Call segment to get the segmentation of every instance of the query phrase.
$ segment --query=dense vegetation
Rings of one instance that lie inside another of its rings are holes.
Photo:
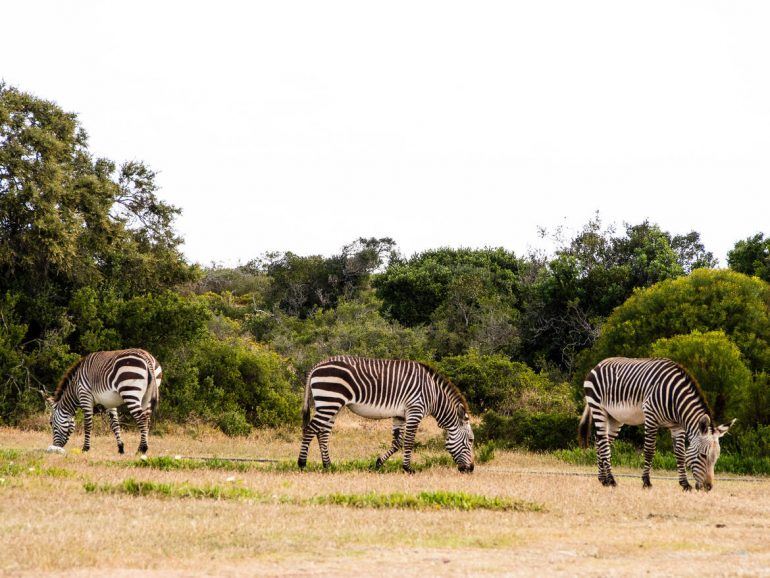
[[[770,242],[760,233],[738,241],[728,257],[729,269],[721,269],[696,232],[671,233],[648,221],[605,229],[597,216],[569,239],[557,232],[554,254],[517,255],[503,248],[437,248],[407,257],[400,254],[393,238],[355,239],[331,257],[270,252],[236,268],[188,264],[173,226],[179,210],[158,197],[154,171],[139,162],[119,164],[92,155],[79,120],[52,103],[0,84],[0,423],[16,423],[44,408],[43,401],[69,362],[90,351],[135,346],[149,349],[162,361],[165,376],[159,419],[208,421],[231,435],[247,434],[253,426],[296,424],[304,375],[313,364],[329,355],[342,353],[416,359],[433,365],[463,389],[474,412],[484,416],[482,435],[538,450],[571,446],[581,399],[580,384],[587,368],[607,355],[667,356],[683,363],[698,377],[717,415],[742,420],[730,447],[758,455],[769,455],[770,397],[767,372],[770,365]]]

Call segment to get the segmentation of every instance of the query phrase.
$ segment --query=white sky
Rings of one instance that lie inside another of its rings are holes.
[[[139,158],[160,172],[161,196],[184,210],[178,224],[188,257],[198,262],[238,263],[270,250],[331,254],[358,236],[393,236],[404,254],[437,246],[502,246],[520,253],[540,244],[536,227],[580,226],[598,209],[605,221],[638,222],[647,217],[673,232],[700,231],[708,248],[722,260],[735,241],[770,227],[770,2],[575,2],[361,2],[84,2],[5,1],[0,9],[0,76],[12,85],[50,99],[79,114],[95,153],[119,161]]]

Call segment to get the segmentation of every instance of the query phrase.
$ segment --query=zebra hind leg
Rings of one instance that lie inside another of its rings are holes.
[[[381,468],[384,463],[395,453],[402,447],[403,438],[402,435],[402,428],[404,420],[400,418],[394,418],[393,423],[394,423],[392,431],[393,440],[390,448],[383,454],[378,457],[375,464],[377,469]]]
[[[109,420],[111,429],[116,439],[117,443],[118,451],[120,454],[124,454],[124,444],[121,435],[120,423],[119,418],[118,412],[116,408],[108,409]]]
[[[611,442],[617,434],[618,427],[612,427],[616,424],[611,423],[611,418],[603,411],[599,409],[593,409],[593,418],[596,430],[596,448],[598,471],[598,478],[603,486],[609,486],[613,487],[617,485],[611,470]]]
[[[146,454],[148,447],[149,410],[145,411],[141,406],[142,405],[137,401],[128,406],[129,412],[136,421],[140,428],[140,443],[138,449],[138,453],[142,454]]]
[[[303,434],[300,451],[297,463],[300,469],[305,469],[307,462],[307,458],[310,444],[312,440],[316,435],[315,429],[312,429],[312,424],[308,424],[308,426],[303,429]]]

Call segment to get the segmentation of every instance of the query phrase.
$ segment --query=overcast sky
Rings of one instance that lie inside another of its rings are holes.
[[[78,113],[95,153],[118,161],[141,159],[158,171],[162,197],[184,210],[178,224],[189,259],[237,264],[269,250],[330,254],[359,236],[392,236],[405,254],[437,246],[503,246],[519,253],[544,244],[536,238],[538,225],[580,227],[597,209],[607,222],[653,220],[672,232],[700,231],[708,248],[722,260],[735,241],[770,227],[770,2],[574,2],[363,2],[75,2],[3,1],[0,40],[0,77],[12,85],[58,102],[64,109]]]

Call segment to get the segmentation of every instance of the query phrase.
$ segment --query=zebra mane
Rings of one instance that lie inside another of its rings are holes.
[[[85,358],[81,357],[69,366],[58,383],[53,398],[54,402],[58,402],[65,392],[70,382],[70,379]]]
[[[713,412],[701,387],[698,381],[695,377],[689,370],[679,363],[675,361],[666,358],[669,362],[678,368],[689,380],[696,392],[713,425],[714,421],[714,417]]]
[[[449,380],[443,376],[436,370],[427,364],[422,362],[416,362],[421,366],[427,370],[429,374],[441,385],[445,385],[450,392],[460,401],[467,414],[470,415],[468,403],[463,394],[457,386]]]

